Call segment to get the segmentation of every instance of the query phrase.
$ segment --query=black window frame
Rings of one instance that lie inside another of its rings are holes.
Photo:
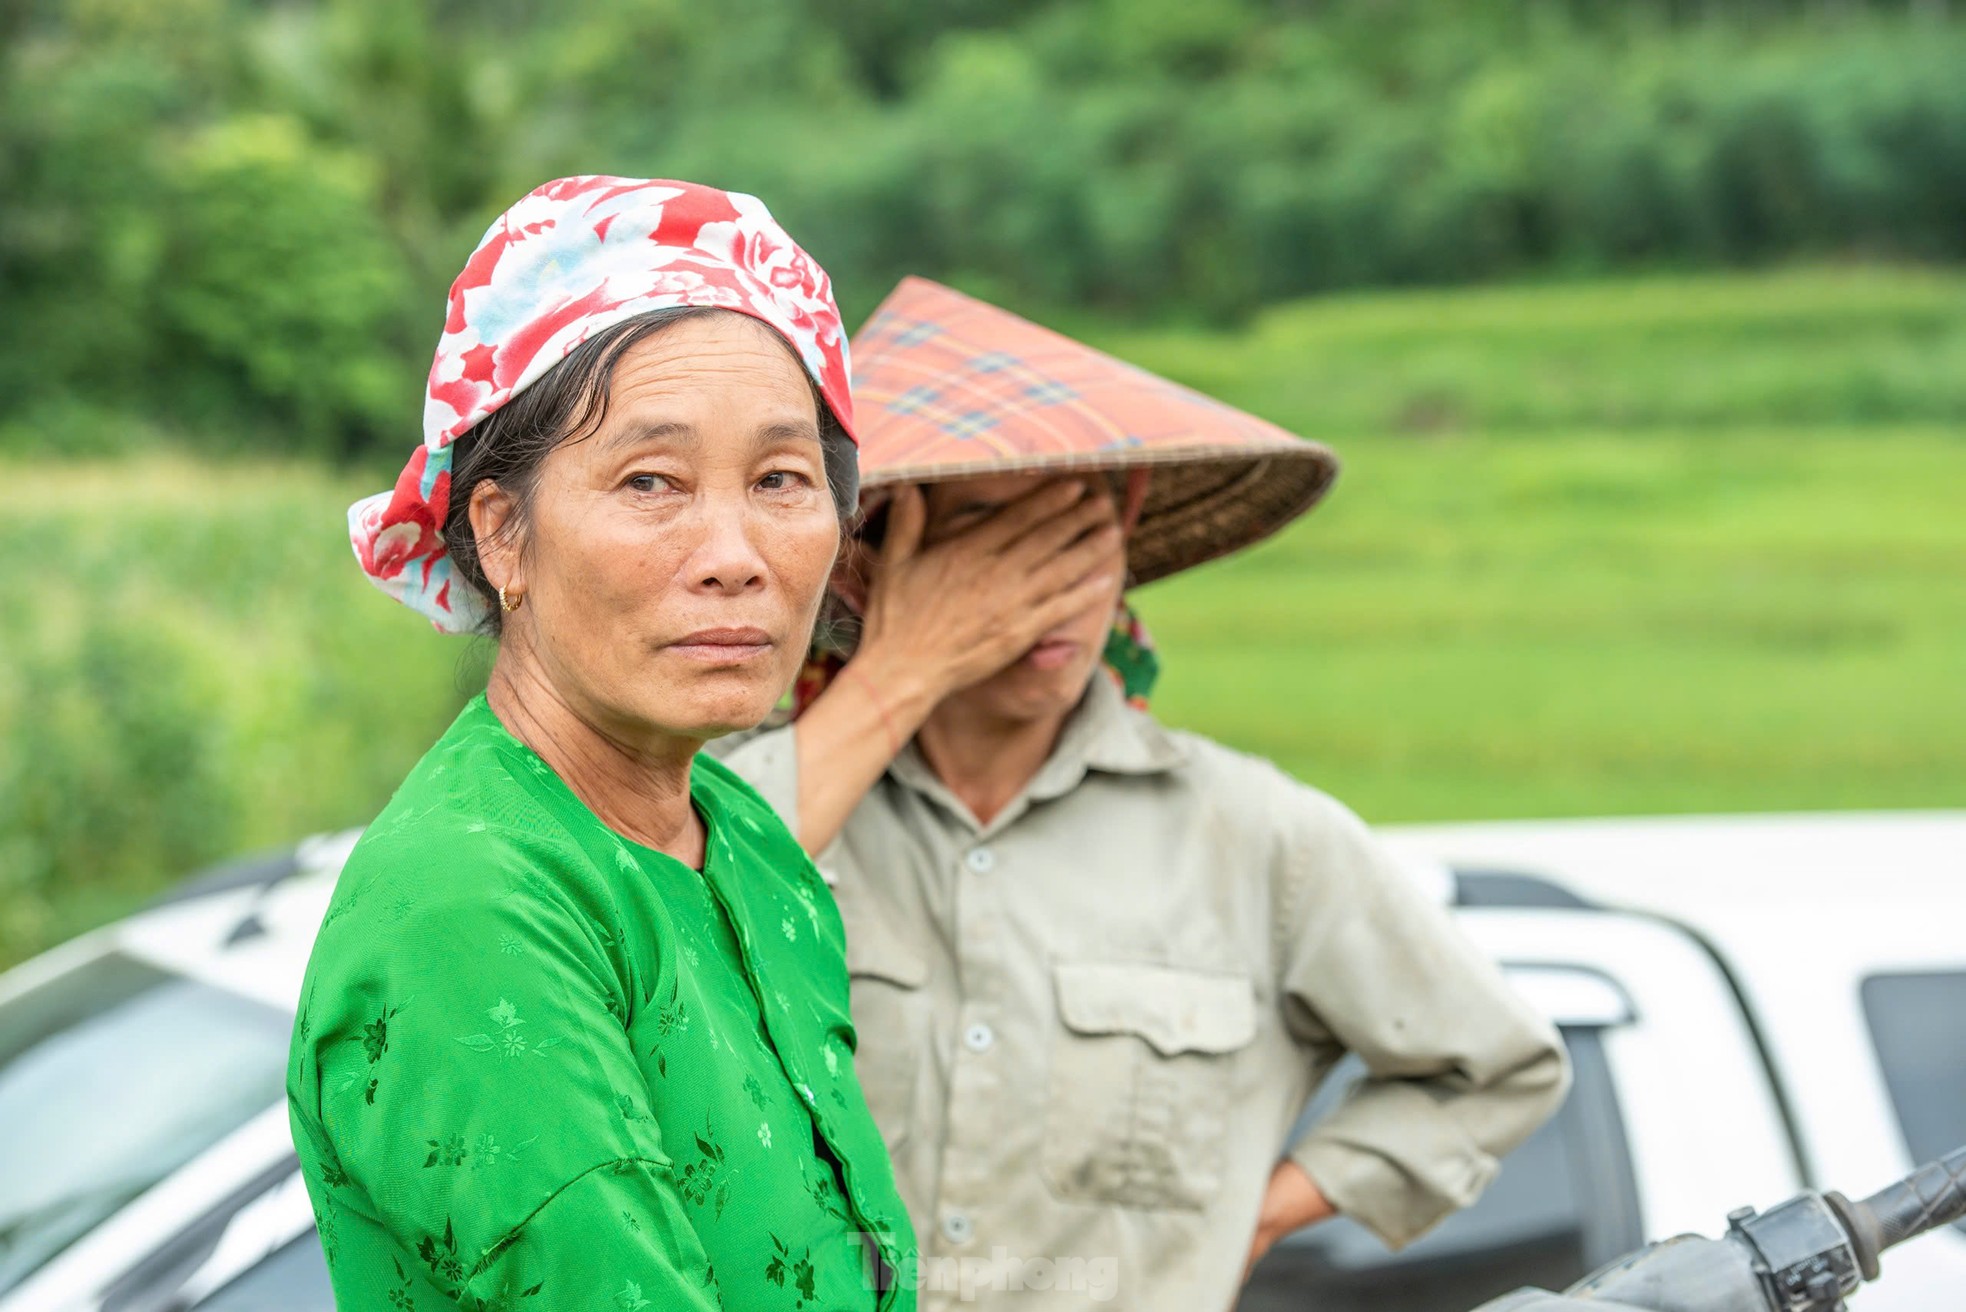
[[[1914,1164],[1935,1160],[1966,1144],[1966,968],[1876,972],[1863,976],[1858,989],[1868,1037],[1886,1088],[1898,1134]],[[1944,1043],[1933,1045],[1927,1031],[1935,1021],[1948,1025]],[[1966,1218],[1953,1223],[1954,1230],[1966,1235]]]

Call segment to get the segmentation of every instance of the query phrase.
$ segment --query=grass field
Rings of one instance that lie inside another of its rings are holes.
[[[1378,439],[1352,444],[1348,472],[1327,508],[1264,550],[1142,593],[1139,604],[1169,651],[1163,715],[1275,759],[1379,819],[1966,804],[1966,442],[1944,429],[1903,427],[1867,431],[1583,434],[1557,441],[1492,435],[1424,445]]]
[[[1279,309],[1243,333],[1086,331],[1104,346],[1339,446],[1347,469],[1328,505],[1262,549],[1142,591],[1138,603],[1164,648],[1163,717],[1276,759],[1380,821],[1519,815],[1966,805],[1966,277],[1900,270],[1833,270],[1342,299]],[[0,465],[0,964],[121,911],[194,864],[369,816],[471,688],[484,652],[437,635],[362,583],[347,556],[341,510],[373,480],[299,464],[204,465],[162,454],[133,462]]]
[[[1350,297],[1281,308],[1235,338],[1175,332],[1102,336],[1109,349],[1337,445],[1348,467],[1328,505],[1267,547],[1144,592],[1139,603],[1170,652],[1162,715],[1272,757],[1380,819],[1788,808],[1966,805],[1966,278],[1918,270],[1846,268],[1525,288]]]
[[[472,644],[442,641],[410,612],[389,604],[354,570],[340,522],[345,506],[367,483],[301,464],[205,465],[163,455],[134,462],[0,466],[0,962],[117,912],[193,866],[371,815],[460,703]]]

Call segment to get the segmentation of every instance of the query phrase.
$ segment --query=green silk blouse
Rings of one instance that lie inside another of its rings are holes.
[[[696,759],[691,795],[708,833],[702,872],[615,835],[476,698],[424,758],[356,846],[334,893],[307,970],[287,1077],[292,1129],[339,1304],[346,1309],[434,1312],[446,1308],[619,1312],[641,1309],[909,1309],[914,1297],[889,1275],[912,1267],[914,1242],[883,1145],[855,1078],[841,920],[818,873],[767,804],[717,761]]]

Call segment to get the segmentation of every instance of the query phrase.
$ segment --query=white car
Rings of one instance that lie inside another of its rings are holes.
[[[1285,1240],[1261,1266],[1241,1306],[1249,1312],[1459,1312],[1519,1284],[1557,1287],[1653,1237],[1719,1230],[1737,1205],[1770,1205],[1808,1186],[1864,1193],[1966,1141],[1966,811],[1945,813],[1478,824],[1383,831],[1415,873],[1455,906],[1457,919],[1564,1032],[1577,1070],[1566,1107],[1513,1156],[1485,1198],[1398,1256],[1343,1220]],[[163,904],[0,975],[0,1312],[329,1311],[333,1304],[289,1137],[282,1095],[287,1039],[305,959],[353,833],[194,881]],[[1954,1307],[1966,1282],[1966,1234],[1945,1230],[1888,1255],[1884,1281],[1858,1295],[1862,1312],[1933,1312]],[[1324,1089],[1307,1118],[1339,1096],[1343,1074]]]

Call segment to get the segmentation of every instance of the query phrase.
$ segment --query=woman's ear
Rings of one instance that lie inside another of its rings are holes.
[[[479,482],[472,489],[468,513],[475,541],[481,573],[494,590],[522,588],[515,499],[495,482],[487,479]]]

